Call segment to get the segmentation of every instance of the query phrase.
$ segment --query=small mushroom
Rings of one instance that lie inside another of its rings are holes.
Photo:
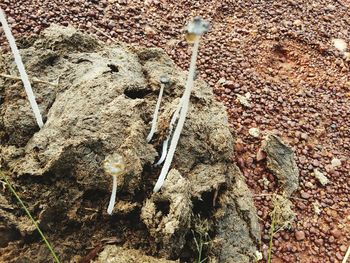
[[[173,134],[170,134],[171,138],[169,149],[166,154],[165,161],[158,179],[154,188],[152,192],[158,192],[162,187],[170,168],[175,152],[186,118],[187,113],[189,108],[190,98],[191,93],[194,82],[194,78],[199,46],[200,38],[204,33],[208,31],[209,27],[209,23],[203,20],[199,17],[195,17],[188,25],[187,28],[187,32],[186,36],[187,40],[193,40],[193,44],[192,53],[189,71],[184,93],[172,118],[171,123],[178,118],[177,124]],[[173,129],[170,127],[170,131]]]
[[[117,187],[117,176],[121,175],[125,173],[125,163],[122,156],[118,154],[112,154],[114,155],[107,156],[103,162],[103,167],[106,174],[112,176],[113,178],[113,183],[112,192],[107,211],[108,214],[111,215],[115,204]]]
[[[187,42],[192,43],[194,43],[198,38],[209,30],[209,22],[205,21],[200,17],[196,17],[187,25],[186,30],[186,38]]]
[[[160,79],[160,83],[163,83],[161,84],[166,85],[170,83],[170,79],[166,76],[161,76]]]
[[[164,87],[170,83],[170,79],[166,76],[161,76],[160,79],[160,86],[161,86],[158,98],[156,105],[155,111],[154,111],[152,123],[151,130],[147,137],[147,142],[150,142],[156,130],[157,126],[157,122],[158,114],[162,97],[164,91]]]

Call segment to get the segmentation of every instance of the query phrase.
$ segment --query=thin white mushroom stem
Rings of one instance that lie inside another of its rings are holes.
[[[161,86],[158,98],[156,105],[155,111],[154,111],[152,123],[151,130],[147,137],[147,142],[150,142],[156,130],[157,126],[158,113],[159,111],[161,101],[163,94],[165,84],[163,83],[162,82],[160,86]]]
[[[125,163],[122,155],[117,154],[119,153],[115,153],[107,156],[103,162],[103,168],[105,173],[113,177],[113,186],[111,195],[109,203],[107,210],[107,214],[112,215],[112,214],[116,199],[117,185],[117,177],[123,175],[125,172]]]
[[[172,117],[169,126],[169,131],[165,141],[163,143],[161,158],[159,160],[154,166],[158,166],[164,162],[166,155],[167,157],[168,144],[174,129],[174,126],[178,117],[182,107],[184,94],[183,94],[177,107],[177,108]],[[195,79],[196,77],[196,71],[195,69],[194,78]]]
[[[12,52],[21,78],[27,95],[32,109],[39,128],[43,128],[43,122],[41,114],[38,106],[36,102],[35,98],[29,79],[24,66],[18,49],[16,45],[15,40],[12,34],[4,13],[2,9],[0,7],[0,21],[2,25],[5,35],[10,45],[11,50]]]
[[[182,106],[177,108],[180,108],[180,116],[176,128],[174,132],[164,165],[162,169],[159,177],[153,190],[154,192],[158,192],[164,183],[167,174],[168,174],[172,161],[183,127],[185,122],[188,109],[191,92],[193,86],[196,61],[197,59],[199,46],[200,36],[197,36],[194,43],[189,72],[185,88],[185,91],[181,100]]]
[[[169,137],[169,135],[163,143],[162,149],[162,153],[160,158],[157,163],[154,164],[154,166],[158,166],[163,163],[167,154],[168,147]]]
[[[117,176],[115,175],[111,176],[113,177],[113,186],[111,195],[108,207],[107,209],[107,213],[110,215],[112,215],[113,210],[115,203],[116,199],[117,185]]]
[[[154,165],[157,166],[163,163],[165,159],[166,155],[167,157],[168,145],[169,141],[173,132],[174,126],[175,124],[181,109],[183,100],[183,97],[182,97],[177,107],[177,108],[172,117],[169,126],[169,132],[167,136],[165,141],[163,142],[162,153],[161,157],[157,163]]]

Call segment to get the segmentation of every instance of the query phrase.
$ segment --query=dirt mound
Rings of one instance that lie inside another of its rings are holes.
[[[213,262],[252,262],[260,236],[256,213],[249,191],[238,169],[232,161],[234,139],[228,125],[224,107],[215,100],[211,90],[202,80],[196,80],[188,116],[174,159],[173,166],[161,192],[154,194],[152,190],[161,168],[152,166],[158,160],[170,119],[183,92],[186,75],[176,67],[169,57],[160,49],[131,48],[121,44],[107,46],[88,35],[81,33],[70,27],[51,26],[40,37],[21,51],[30,76],[59,85],[48,85],[44,83],[34,83],[33,88],[46,124],[40,131],[37,127],[21,82],[0,78],[1,113],[0,124],[0,154],[2,170],[12,177],[13,183],[55,248],[63,262],[85,260],[90,249],[102,247],[107,244],[117,244],[120,248],[141,250],[140,257],[146,254],[156,258],[160,257],[183,262],[192,262],[197,256],[196,244],[198,235],[198,222],[208,222],[205,235],[209,237],[202,252]],[[17,205],[9,192],[1,192],[0,219],[1,252],[0,261],[15,262],[28,260],[32,262],[46,262],[50,256],[35,230]],[[105,158],[115,154],[122,155],[126,163],[126,172],[118,178],[117,203],[112,217],[106,212],[113,179],[104,173],[102,163]],[[152,143],[145,142],[159,90],[159,77],[166,74],[171,80],[171,85],[166,89],[161,108],[158,131]],[[8,74],[17,75],[12,57],[4,57],[1,67]],[[141,262],[136,255],[135,262]]]

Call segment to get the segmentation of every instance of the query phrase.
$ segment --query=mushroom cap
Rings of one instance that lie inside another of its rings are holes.
[[[106,174],[113,176],[117,176],[123,174],[125,171],[125,164],[124,160],[122,156],[118,154],[113,154],[108,156],[107,156],[103,162],[103,168]]]
[[[209,22],[204,20],[200,17],[195,17],[187,26],[186,30],[188,34],[201,35],[209,31]]]
[[[160,82],[163,84],[168,84],[170,81],[169,77],[168,77],[164,75],[163,74],[160,78]]]

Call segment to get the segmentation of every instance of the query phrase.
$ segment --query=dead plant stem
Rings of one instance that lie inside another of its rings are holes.
[[[57,84],[53,83],[38,79],[34,77],[30,80],[35,83],[39,83],[48,85],[56,87],[58,86]],[[21,78],[17,76],[5,74],[3,74],[1,72],[0,77],[8,79],[21,81]]]

